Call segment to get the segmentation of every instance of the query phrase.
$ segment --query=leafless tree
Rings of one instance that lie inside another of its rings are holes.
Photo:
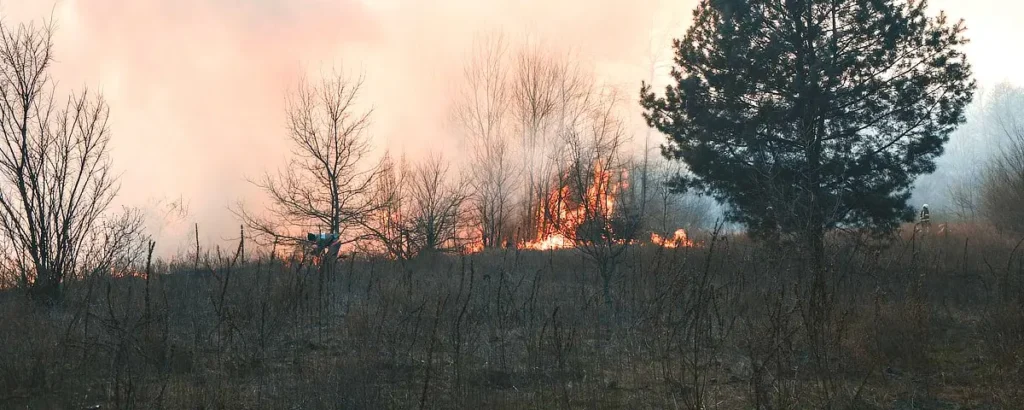
[[[531,226],[544,220],[537,217],[544,212],[535,207],[551,188],[547,176],[555,172],[559,161],[557,149],[560,141],[558,137],[568,125],[574,121],[571,117],[584,111],[588,103],[585,99],[593,92],[590,79],[572,55],[561,56],[539,44],[529,44],[519,49],[516,55],[511,84],[511,106],[521,138],[523,165],[526,174],[524,184],[524,226]]]
[[[1017,233],[1024,233],[1024,172],[1024,110],[1004,114],[997,119],[1001,134],[1005,137],[999,151],[990,161],[984,171],[981,193],[981,210],[988,220],[1001,230]]]
[[[673,36],[673,30],[681,26],[683,13],[686,8],[670,8],[667,12],[655,13],[650,24],[651,29],[648,33],[647,64],[647,83],[660,85],[662,77],[670,78],[672,66],[671,40]],[[640,198],[639,208],[641,215],[648,215],[648,203],[656,197],[664,198],[665,191],[658,187],[661,175],[654,172],[657,165],[651,163],[652,150],[655,157],[661,157],[659,146],[650,146],[653,128],[646,127],[644,138],[644,149],[640,164],[638,178],[634,178],[639,188],[636,192]]]
[[[635,237],[641,225],[638,203],[630,200],[633,196],[623,194],[628,187],[628,164],[623,155],[623,148],[627,141],[624,126],[615,109],[619,102],[615,93],[599,93],[595,92],[584,99],[587,103],[579,116],[571,115],[560,133],[563,144],[561,151],[566,157],[563,170],[557,174],[554,186],[543,203],[543,217],[548,227],[569,240],[572,244],[595,262],[603,282],[605,300],[610,309],[612,305],[610,286],[619,259]]]
[[[363,77],[353,80],[336,73],[326,77],[314,86],[303,80],[288,100],[287,117],[288,137],[293,146],[292,157],[286,168],[274,174],[268,173],[254,183],[270,197],[269,215],[257,215],[240,206],[237,213],[258,239],[265,243],[274,242],[281,245],[303,244],[305,231],[324,230],[339,236],[339,244],[350,243],[365,237],[362,228],[373,214],[375,205],[370,188],[372,183],[381,171],[380,163],[367,163],[371,150],[365,133],[370,123],[371,110],[361,110],[358,104]]]
[[[672,163],[663,159],[649,164],[645,173],[643,169],[639,170],[637,179],[648,181],[647,198],[644,202],[647,206],[641,206],[641,211],[645,224],[645,228],[664,236],[680,228],[688,230],[707,228],[712,221],[711,213],[712,202],[709,198],[697,196],[689,193],[683,194],[674,191],[669,184],[675,177],[685,172],[684,165],[677,163]]]
[[[499,35],[494,37],[479,38],[475,41],[473,51],[463,71],[463,81],[452,111],[453,120],[465,136],[469,150],[471,175],[470,182],[474,188],[471,200],[482,246],[486,248],[498,247],[511,236],[512,207],[517,171],[512,157],[510,103],[512,87],[510,83],[511,58],[505,38]]]
[[[88,271],[82,273],[86,275],[94,275],[103,276],[112,274],[117,275],[132,274],[141,270],[141,264],[144,260],[151,237],[146,234],[144,214],[141,209],[126,207],[121,212],[101,219],[85,244],[84,261]]]
[[[948,182],[947,192],[949,196],[950,205],[956,217],[961,220],[968,221],[976,220],[981,203],[981,194],[978,187],[983,185],[984,181],[983,171],[976,169],[965,170],[964,174],[952,181]]]
[[[63,280],[82,271],[86,255],[85,248],[118,190],[108,154],[110,137],[107,125],[109,109],[101,97],[92,97],[88,91],[62,99],[56,96],[54,84],[48,72],[53,59],[53,26],[21,25],[13,29],[0,21],[0,176],[0,230],[10,245],[11,258],[20,276],[18,281],[42,301],[57,301]]]
[[[407,260],[425,253],[448,252],[460,252],[477,238],[470,234],[474,227],[470,222],[467,207],[471,197],[464,181],[453,179],[450,173],[450,166],[441,156],[431,156],[410,168],[404,160],[395,165],[388,156],[384,159],[381,175],[375,180],[374,193],[375,211],[365,227],[370,234],[378,251],[398,260]]]
[[[417,254],[436,252],[460,252],[467,243],[465,220],[465,206],[468,196],[461,181],[451,180],[450,167],[441,156],[432,156],[418,165],[411,176],[408,186],[409,190],[408,197],[411,205],[409,219],[411,235],[410,240]]]
[[[990,88],[979,91],[975,100],[966,112],[967,123],[953,134],[943,156],[937,161],[938,172],[923,179],[915,191],[915,196],[931,205],[932,209],[942,209],[945,202],[931,192],[938,186],[945,186],[949,208],[959,220],[973,220],[983,218],[1002,228],[1012,228],[1017,217],[1014,195],[1014,170],[1024,124],[1024,89],[1011,84],[1003,83]]]
[[[406,260],[414,256],[411,240],[410,225],[408,221],[410,204],[408,198],[407,179],[411,172],[404,157],[396,164],[389,155],[385,155],[381,163],[381,171],[374,184],[373,192],[374,208],[373,216],[368,220],[364,227],[372,236],[374,240],[366,246],[378,247],[374,251],[383,253],[394,259],[401,260]]]

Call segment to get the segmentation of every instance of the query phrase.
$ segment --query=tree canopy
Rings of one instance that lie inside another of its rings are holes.
[[[838,226],[890,229],[915,215],[907,203],[916,176],[935,171],[935,162],[950,134],[962,122],[975,88],[971,69],[961,48],[966,42],[964,22],[951,23],[945,15],[927,16],[927,1],[860,0],[702,0],[694,12],[694,22],[682,39],[675,40],[674,84],[667,86],[663,96],[656,96],[647,83],[640,90],[647,123],[668,137],[662,148],[664,156],[684,161],[691,174],[672,183],[677,190],[695,189],[710,194],[729,206],[728,218],[747,226],[752,234],[793,233],[810,240],[819,248],[825,231]]]

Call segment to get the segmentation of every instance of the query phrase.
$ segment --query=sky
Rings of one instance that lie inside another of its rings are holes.
[[[461,148],[446,120],[453,90],[474,35],[501,31],[517,39],[527,36],[557,49],[573,50],[593,65],[603,80],[620,88],[629,99],[638,94],[640,81],[648,78],[652,61],[670,58],[670,38],[684,33],[694,0],[133,0],[0,0],[0,14],[7,25],[53,17],[57,22],[56,61],[51,72],[62,90],[100,90],[111,108],[112,158],[122,177],[118,205],[147,206],[180,198],[188,204],[189,214],[178,223],[153,227],[162,256],[187,249],[192,223],[199,223],[201,242],[222,243],[237,235],[238,223],[228,209],[241,199],[251,206],[261,205],[260,193],[245,179],[279,167],[289,154],[284,127],[284,97],[300,78],[334,70],[365,77],[362,105],[373,110],[370,135],[377,147],[416,156],[432,153],[458,157]],[[951,18],[966,18],[971,43],[966,50],[980,84],[1006,81],[1024,85],[1024,54],[1008,52],[1004,45],[1024,37],[1024,28],[1013,20],[1024,13],[1024,4],[1006,0],[931,0],[931,10],[944,9]],[[628,119],[638,139],[646,138],[638,105]]]

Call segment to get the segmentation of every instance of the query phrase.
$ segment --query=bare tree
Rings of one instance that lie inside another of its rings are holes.
[[[1000,151],[992,158],[983,173],[980,199],[982,212],[988,220],[1001,230],[1016,233],[1024,233],[1024,175],[1024,120],[1024,111],[1019,111],[1002,113],[997,119],[1001,135],[1005,137],[1000,147]]]
[[[982,91],[967,111],[967,123],[953,134],[942,157],[937,160],[938,173],[921,179],[915,190],[915,196],[920,201],[929,203],[933,209],[942,209],[945,201],[933,192],[937,186],[945,186],[948,200],[948,207],[960,220],[974,220],[981,217],[1002,227],[1011,227],[1013,223],[1002,218],[1014,219],[1013,186],[1013,172],[1016,154],[1024,125],[1024,89],[1010,84],[1003,83]],[[979,166],[979,158],[988,160],[984,166]]]
[[[145,221],[144,214],[141,209],[126,207],[121,212],[102,219],[86,241],[83,254],[87,270],[82,274],[100,276],[134,274],[140,270],[140,265],[146,255],[147,246],[152,239],[145,231],[144,225]]]
[[[628,163],[623,157],[623,148],[626,142],[625,126],[616,114],[617,100],[615,93],[601,94],[595,92],[582,100],[588,102],[578,116],[571,114],[560,134],[563,144],[561,151],[567,157],[562,171],[557,173],[553,189],[548,192],[542,206],[544,223],[539,232],[555,232],[594,261],[602,278],[605,301],[610,309],[612,305],[610,286],[619,259],[635,237],[640,227],[639,203],[631,200],[637,197],[623,194],[628,187]]]
[[[642,169],[639,173],[638,179],[650,181],[645,202],[646,206],[641,206],[641,211],[645,224],[645,228],[664,236],[679,228],[683,228],[689,230],[707,228],[712,221],[711,213],[712,201],[708,198],[689,193],[677,193],[672,188],[669,183],[685,172],[684,165],[677,163],[671,163],[663,159],[655,162],[648,167],[645,173]]]
[[[453,120],[465,136],[469,146],[471,175],[470,182],[473,188],[472,205],[479,232],[481,245],[486,248],[498,247],[511,236],[511,221],[516,169],[511,157],[513,148],[510,143],[511,131],[509,102],[512,95],[509,74],[511,63],[508,47],[504,37],[500,36],[478,38],[474,43],[473,52],[463,71],[463,81],[452,111]]]
[[[455,252],[462,251],[467,242],[465,220],[465,206],[468,196],[461,181],[450,180],[450,167],[441,156],[433,156],[418,165],[409,181],[410,218],[411,230],[410,240],[417,254],[437,252]]]
[[[404,157],[396,165],[389,155],[385,155],[381,163],[381,171],[374,184],[373,194],[374,206],[373,216],[367,222],[364,227],[372,236],[374,240],[369,246],[378,246],[375,251],[383,253],[394,259],[401,260],[406,260],[414,256],[411,240],[410,225],[408,221],[409,213],[409,204],[407,192],[408,177],[411,173]]]
[[[572,117],[586,110],[587,100],[592,91],[592,84],[572,55],[561,56],[537,44],[523,46],[515,56],[515,67],[512,74],[510,105],[520,133],[525,176],[524,187],[524,225],[528,227],[545,221],[538,216],[544,212],[536,207],[551,189],[549,175],[557,171],[559,136],[568,125],[573,122]]]
[[[41,300],[52,302],[58,300],[63,279],[81,273],[86,255],[85,248],[117,190],[108,154],[109,132],[107,126],[108,108],[101,97],[93,98],[87,91],[59,102],[48,70],[53,60],[53,26],[20,25],[15,30],[0,21],[0,176],[0,230],[9,242],[12,261],[20,275],[19,282]]]
[[[351,243],[366,236],[361,228],[372,215],[375,207],[371,192],[371,183],[381,171],[380,164],[366,164],[371,149],[365,132],[370,123],[371,110],[361,110],[357,104],[363,77],[352,80],[335,73],[314,86],[303,80],[288,100],[288,136],[293,146],[293,156],[285,169],[274,174],[268,173],[254,183],[268,195],[270,200],[269,215],[263,216],[254,214],[239,206],[238,215],[262,242],[289,245],[301,244],[304,240],[304,231],[325,230],[339,237],[338,244]]]
[[[647,66],[647,77],[646,81],[650,84],[661,83],[661,77],[668,77],[672,69],[671,48],[667,46],[671,43],[672,31],[681,26],[684,7],[667,9],[653,15],[650,24],[651,29],[648,33]],[[652,188],[655,192],[649,192],[653,185],[661,184],[660,176],[652,172],[651,152],[661,150],[656,146],[652,148],[650,144],[653,128],[647,127],[644,137],[644,148],[638,178],[635,178],[639,186],[640,210],[641,215],[648,215],[648,203],[656,197],[664,198],[665,191],[656,186]],[[654,154],[660,157],[660,152]]]
[[[397,166],[387,156],[383,162],[383,171],[376,180],[374,192],[375,210],[365,228],[371,235],[378,249],[393,259],[407,260],[425,253],[448,252],[461,252],[476,239],[471,233],[475,226],[469,222],[467,207],[471,197],[467,185],[460,180],[453,180],[450,174],[450,166],[441,156],[431,156],[410,169],[404,159]]]
[[[984,181],[983,171],[976,169],[965,170],[965,172],[960,177],[948,182],[947,191],[949,197],[950,205],[956,217],[961,220],[968,221],[973,221],[977,219],[982,198],[978,187],[983,185]]]

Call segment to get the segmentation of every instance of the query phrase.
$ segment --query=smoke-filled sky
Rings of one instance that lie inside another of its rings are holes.
[[[475,34],[503,31],[514,40],[527,36],[557,49],[572,49],[588,61],[606,81],[621,87],[629,104],[636,98],[640,81],[648,78],[652,59],[669,59],[670,38],[684,32],[695,0],[61,0],[54,3],[36,0],[0,0],[0,14],[7,25],[54,17],[57,23],[57,60],[52,72],[63,90],[100,89],[110,105],[114,164],[123,174],[120,204],[144,206],[162,198],[183,198],[190,206],[186,223],[161,228],[157,239],[164,255],[186,248],[187,225],[198,221],[203,241],[216,241],[236,235],[238,223],[227,208],[241,198],[258,205],[258,192],[244,180],[281,164],[288,154],[283,123],[285,93],[300,77],[338,68],[348,73],[366,75],[362,102],[374,108],[370,132],[376,146],[417,156],[430,152],[456,156],[460,148],[446,124],[448,103]],[[1024,5],[1012,0],[931,0],[932,10],[944,9],[953,18],[966,18],[972,42],[967,53],[983,85],[1006,80],[1024,84],[1024,56],[1003,47],[1024,36],[1024,29],[1013,20],[1024,12]],[[638,140],[645,137],[638,107],[630,119]]]

